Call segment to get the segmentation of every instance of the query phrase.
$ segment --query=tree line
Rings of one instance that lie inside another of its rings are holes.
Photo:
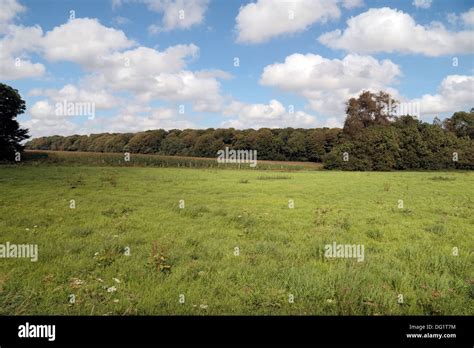
[[[216,157],[218,151],[227,147],[237,150],[257,150],[259,160],[323,162],[326,169],[362,170],[447,169],[451,168],[466,169],[474,169],[474,110],[456,112],[442,122],[436,117],[432,123],[424,122],[412,115],[398,115],[393,110],[398,104],[388,93],[382,92],[376,93],[364,91],[356,98],[349,99],[346,104],[346,118],[343,128],[324,128],[306,129],[296,128],[272,129],[268,128],[239,130],[231,128],[225,129],[220,128],[173,130],[151,130],[135,133],[106,133],[86,135],[58,136],[50,136],[33,139],[25,144],[26,149],[68,151],[156,154],[171,156]],[[16,104],[7,112],[2,109],[2,120],[8,127],[17,129],[16,134],[3,144],[3,152],[11,153],[22,148],[18,140],[28,138],[27,131],[6,121],[24,111],[24,103],[14,89],[6,88],[9,98],[0,99],[2,107],[12,104],[12,100],[17,100]]]
[[[230,129],[216,129],[211,128],[199,130],[191,129],[166,131],[162,129],[135,133],[107,133],[86,135],[58,136],[43,137],[34,139],[26,144],[27,149],[46,150],[100,152],[125,152],[147,154],[155,154],[177,156],[204,157],[216,157],[218,151],[227,147],[237,150],[257,150],[258,160],[303,161],[322,162],[325,155],[329,153],[339,137],[341,129],[331,129],[327,128],[315,129],[295,129],[291,128],[279,129],[272,129],[264,128],[256,130],[250,129],[242,130]]]

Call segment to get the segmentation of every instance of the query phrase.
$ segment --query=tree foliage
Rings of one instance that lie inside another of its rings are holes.
[[[325,167],[329,169],[361,170],[446,169],[453,168],[474,169],[473,112],[457,112],[442,122],[435,118],[432,125],[421,121],[411,115],[393,116],[393,106],[396,102],[387,93],[381,92],[377,94],[369,92],[364,92],[357,98],[351,98],[347,104],[347,116],[342,133],[334,149],[325,155],[324,159]]]
[[[24,112],[26,107],[24,102],[17,90],[7,85],[0,83],[0,160],[14,160],[16,152],[21,152],[23,149],[21,142],[29,138],[28,131],[29,130],[20,128],[19,124],[16,117]]]
[[[347,116],[343,127],[344,134],[350,138],[355,136],[363,129],[371,126],[382,125],[388,125],[392,117],[396,102],[389,94],[381,91],[377,95],[369,91],[365,91],[360,94],[358,98],[350,98],[346,105],[346,114]]]
[[[325,128],[319,129],[295,129],[291,128],[279,129],[271,129],[265,128],[257,130],[249,129],[244,130],[228,129],[216,129],[211,128],[196,130],[191,129],[166,131],[162,129],[136,133],[119,134],[113,133],[93,134],[89,135],[55,136],[35,138],[27,143],[27,149],[98,152],[124,152],[181,156],[204,157],[215,157],[218,150],[224,149],[226,146],[232,149],[240,149],[257,150],[258,158],[264,160],[308,161],[321,162],[323,156],[331,150],[335,143],[341,130]]]

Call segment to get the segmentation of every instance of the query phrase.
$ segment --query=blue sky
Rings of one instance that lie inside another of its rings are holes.
[[[344,101],[364,90],[386,90],[407,105],[419,105],[421,119],[431,120],[435,115],[442,118],[474,106],[474,2],[439,0],[374,1],[366,0],[251,0],[116,0],[52,1],[0,0],[4,13],[0,15],[1,81],[18,89],[27,103],[27,112],[18,119],[35,136],[59,134],[87,134],[101,132],[130,132],[152,129],[227,127],[244,128],[341,126],[344,120]],[[72,114],[65,114],[57,109],[63,102],[73,106],[86,103],[93,112],[92,116],[76,108]],[[240,66],[233,66],[237,57]]]

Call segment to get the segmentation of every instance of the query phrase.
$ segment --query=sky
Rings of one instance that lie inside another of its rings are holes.
[[[474,0],[458,0],[205,0],[94,0],[72,1],[50,0],[0,0],[0,81],[18,89],[27,106],[26,112],[17,118],[21,125],[29,129],[32,136],[84,134],[107,132],[134,132],[160,128],[169,129],[234,127],[239,129],[268,127],[272,128],[289,127],[298,128],[341,127],[345,118],[344,103],[364,90],[388,92],[409,109],[418,110],[422,120],[431,122],[435,116],[442,119],[457,111],[474,108]]]

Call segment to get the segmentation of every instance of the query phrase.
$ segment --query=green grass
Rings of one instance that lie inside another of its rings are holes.
[[[130,315],[161,314],[256,314],[343,315],[466,315],[473,314],[474,284],[472,252],[474,244],[474,174],[459,172],[409,172],[373,173],[312,171],[268,172],[257,170],[60,166],[24,165],[20,166],[0,166],[0,243],[36,243],[39,249],[39,259],[37,263],[24,259],[0,259],[0,314]],[[353,259],[328,259],[324,257],[324,245],[334,242],[345,244],[364,244],[365,256],[363,263]],[[70,199],[75,199],[76,209],[69,209]],[[185,200],[185,209],[178,209],[179,200]],[[453,247],[459,247],[459,256],[452,256]],[[77,298],[74,304],[68,302],[71,293]],[[287,208],[289,199],[294,200],[294,209]],[[403,295],[404,303],[397,303],[399,293]],[[179,303],[180,294],[185,294],[185,303]],[[291,293],[295,303],[287,301]],[[130,247],[130,257],[123,254]],[[405,206],[398,208],[400,198]],[[240,256],[233,254],[237,246]]]
[[[250,167],[249,164],[227,163],[218,163],[216,158],[185,157],[179,156],[169,156],[150,154],[130,154],[130,161],[125,161],[125,155],[121,153],[73,152],[75,151],[58,151],[28,150],[23,155],[23,160],[37,166],[50,165],[85,166],[108,166],[131,167],[190,168],[223,169],[256,170],[286,170],[290,171],[307,170],[321,170],[323,167],[322,163],[308,162],[294,162],[274,161],[258,160],[257,167]]]

